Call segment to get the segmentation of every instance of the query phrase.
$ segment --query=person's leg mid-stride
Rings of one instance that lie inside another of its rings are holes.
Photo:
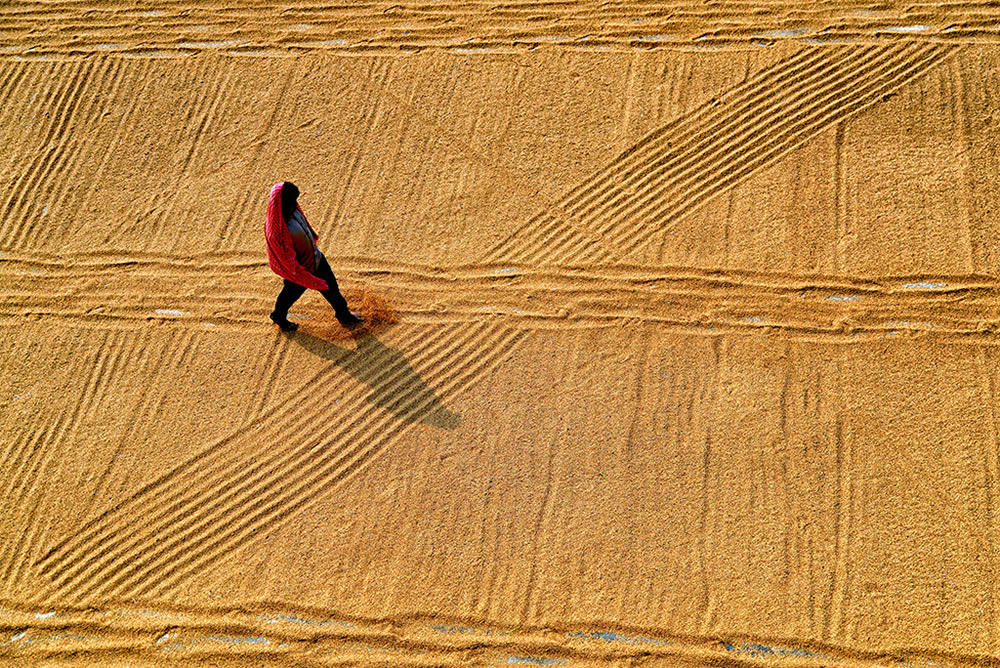
[[[309,224],[297,202],[299,194],[298,188],[290,182],[281,182],[272,187],[267,210],[265,232],[269,267],[284,280],[284,285],[276,300],[275,307],[269,318],[284,331],[297,330],[297,324],[287,320],[288,309],[308,289],[319,290],[334,309],[338,321],[346,327],[354,327],[362,322],[358,315],[350,311],[345,299],[341,294],[331,267],[315,243],[318,236]]]

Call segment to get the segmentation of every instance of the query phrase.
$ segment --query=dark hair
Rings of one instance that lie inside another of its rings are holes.
[[[300,191],[292,182],[283,182],[281,192],[281,198],[282,216],[286,221],[296,212],[297,199]]]

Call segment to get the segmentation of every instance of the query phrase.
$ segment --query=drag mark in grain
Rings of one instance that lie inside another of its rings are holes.
[[[52,239],[58,244],[69,237],[69,229],[80,216],[81,210],[78,205],[82,197],[72,198],[71,194],[79,190],[89,190],[84,184],[91,184],[89,167],[106,148],[100,141],[95,141],[95,136],[103,136],[102,132],[96,131],[118,92],[124,77],[125,66],[123,60],[107,58],[99,80],[87,84],[87,93],[90,97],[86,110],[77,114],[70,124],[70,134],[73,138],[72,143],[65,151],[68,156],[64,163],[46,174],[53,181],[50,193],[43,198],[39,196],[34,198],[35,215],[48,215],[45,225],[39,232],[35,247],[52,247]]]
[[[11,506],[20,510],[17,538],[8,544],[10,552],[0,559],[0,580],[10,587],[17,586],[26,565],[34,559],[38,541],[39,521],[42,515],[40,505],[44,497],[43,490],[39,487],[49,480],[50,469],[56,453],[69,441],[79,425],[85,404],[83,393],[67,392],[69,396],[77,397],[76,401],[62,411],[47,411],[37,414],[44,421],[24,444],[4,460],[8,465],[4,481],[6,489],[3,496],[11,501]],[[83,377],[83,369],[90,369],[83,387],[93,387],[103,372],[94,360],[108,338],[108,332],[98,332],[96,344],[96,351],[90,355],[73,355],[68,369],[69,377],[75,380]],[[45,421],[54,414],[54,420]]]
[[[484,264],[492,264],[508,262],[522,264],[555,264],[559,258],[573,257],[573,264],[580,261],[601,264],[623,261],[624,257],[620,252],[609,245],[607,241],[575,221],[557,205],[534,217],[493,248],[478,261]]]
[[[496,262],[507,258],[524,262],[532,262],[550,255],[566,257],[551,240],[566,220],[589,213],[591,218],[596,209],[609,202],[621,201],[638,188],[637,183],[659,164],[668,164],[679,157],[685,146],[694,145],[712,135],[711,120],[714,116],[717,123],[728,123],[739,126],[756,112],[752,102],[780,94],[781,82],[789,80],[810,81],[827,60],[824,49],[805,49],[717,97],[728,101],[720,113],[718,99],[713,99],[691,112],[673,120],[648,135],[586,181],[572,189],[555,206],[563,215],[550,217],[541,225],[538,217],[529,221],[491,251],[483,261]],[[599,243],[611,256],[621,256],[606,240],[591,231],[590,238],[599,239]],[[581,229],[578,221],[575,229]]]
[[[43,452],[52,441],[53,434],[60,429],[62,418],[58,417],[54,422],[42,425],[35,430],[24,430],[18,437],[11,440],[7,450],[4,454],[5,472],[3,483],[5,498],[20,497],[19,490],[23,490],[32,469],[31,463],[37,459],[37,453]],[[27,522],[20,520],[17,532],[9,541],[5,541],[0,558],[0,580],[9,591],[13,587],[12,574],[24,556],[18,550],[20,541],[26,533],[23,526]]]
[[[362,93],[368,101],[361,119],[358,145],[350,157],[350,161],[345,170],[347,174],[342,191],[328,203],[323,219],[332,221],[332,225],[339,225],[343,221],[345,204],[349,198],[363,162],[362,157],[369,151],[368,147],[376,133],[376,129],[386,113],[385,97],[392,74],[392,61],[385,62],[379,59],[371,60]]]
[[[80,580],[107,560],[117,558],[119,550],[129,550],[142,539],[155,540],[155,531],[170,523],[171,518],[182,514],[191,495],[231,477],[235,466],[242,464],[230,456],[230,443],[244,434],[258,435],[268,429],[281,433],[303,420],[301,413],[311,407],[303,403],[307,392],[301,391],[291,395],[268,412],[214,444],[200,454],[141,490],[122,504],[89,522],[81,533],[67,538],[51,550],[40,560],[41,572],[58,582]],[[313,382],[326,382],[333,373],[328,372],[315,375]],[[142,525],[136,525],[131,518],[137,512],[142,519]],[[156,499],[152,511],[147,507],[151,499]],[[79,560],[89,554],[88,564]]]
[[[17,100],[22,94],[22,89],[25,84],[30,84],[33,78],[27,75],[36,69],[21,63],[13,61],[6,63],[0,76],[0,98],[7,102],[0,107],[0,127],[10,127],[14,120],[15,113],[20,110],[22,118],[24,111],[16,104],[12,104],[10,100]]]
[[[594,262],[596,250],[582,244],[577,229],[586,229],[591,238],[601,239],[596,254],[606,249],[619,257],[631,255],[676,224],[683,216],[836,123],[879,101],[885,94],[914,79],[952,53],[949,47],[907,43],[879,46],[809,49],[798,53],[686,115],[653,132],[551,207],[562,215],[537,216],[488,253],[485,260],[570,265]]]
[[[129,363],[131,354],[135,352],[135,340],[130,333],[122,332],[105,332],[105,338],[99,347],[99,357],[89,381],[81,395],[87,398],[87,417],[91,418],[109,393],[109,389],[119,374],[120,367]]]
[[[197,188],[184,187],[189,179],[189,173],[203,143],[208,139],[220,109],[230,102],[229,89],[234,77],[234,70],[216,59],[211,58],[199,63],[195,70],[196,87],[191,94],[193,100],[186,106],[187,114],[180,126],[185,131],[180,143],[183,153],[179,160],[180,164],[174,167],[175,176],[172,183],[162,188],[152,202],[150,209],[155,212],[150,223],[145,248],[170,247],[176,240],[176,235],[164,240],[160,234],[169,234],[172,225],[165,223],[173,219],[172,213],[181,204],[194,198],[197,210],[197,199],[202,195]]]
[[[255,210],[261,203],[262,198],[260,194],[248,188],[234,200],[234,204],[226,216],[218,233],[219,239],[215,243],[215,251],[221,253],[230,252],[237,249],[237,240],[241,239],[241,231],[247,229],[259,230],[259,224],[255,225],[260,214]]]
[[[309,477],[301,481],[292,480],[297,485],[264,498],[269,503],[260,508],[252,508],[257,512],[247,518],[240,512],[240,524],[229,528],[229,534],[212,537],[212,541],[191,555],[191,563],[183,566],[179,561],[162,575],[163,581],[159,583],[148,581],[140,588],[129,590],[130,595],[142,596],[152,591],[162,591],[176,585],[181,579],[206,567],[225,555],[236,544],[241,544],[261,531],[261,535],[281,520],[309,503],[319,489],[327,489],[361,470],[379,453],[402,439],[408,432],[412,422],[401,428],[395,427],[389,416],[383,416],[379,422],[366,428],[378,434],[371,437],[371,441],[336,457],[325,456],[308,464]],[[492,370],[511,354],[524,332],[513,330],[494,332],[490,338],[467,344],[460,351],[468,354],[464,363],[439,376],[436,396],[427,394],[404,400],[396,408],[402,416],[415,416],[438,402],[455,396],[483,375]],[[349,441],[354,439],[350,434],[345,438]]]
[[[117,464],[118,457],[127,446],[139,442],[150,442],[150,430],[158,423],[164,402],[178,384],[177,374],[183,376],[184,370],[197,348],[196,331],[188,330],[182,333],[175,332],[168,336],[161,349],[155,352],[150,361],[141,363],[139,377],[148,379],[140,395],[138,403],[125,430],[118,438],[118,442],[92,489],[89,501],[79,518],[86,519],[102,494],[115,497],[117,490],[110,492],[104,488],[112,471]]]
[[[980,348],[977,352],[977,364],[982,385],[982,390],[989,406],[989,437],[982,446],[982,468],[984,472],[985,486],[986,516],[993,527],[997,525],[1000,511],[1000,494],[997,487],[1000,482],[1000,455],[996,446],[1000,437],[1000,426],[998,426],[996,380],[993,370],[996,366],[985,349]],[[1000,592],[1000,579],[997,572],[1000,565],[997,542],[993,539],[988,539],[984,552],[988,552],[994,595]]]
[[[195,549],[203,543],[222,541],[229,545],[234,522],[238,528],[249,517],[279,517],[290,511],[288,507],[293,498],[292,491],[303,487],[312,493],[318,488],[308,482],[329,460],[339,464],[360,452],[370,457],[373,449],[379,449],[379,436],[398,433],[403,430],[393,427],[394,416],[366,409],[362,393],[356,392],[351,401],[329,406],[326,413],[310,411],[298,430],[285,437],[284,456],[272,458],[251,478],[227,482],[231,490],[215,504],[204,498],[190,509],[196,520],[163,529],[171,535],[182,533],[142,561],[146,568],[122,585],[165,579],[175,568],[172,564],[178,559],[185,560],[198,553]],[[446,345],[428,345],[428,366],[434,369],[468,347],[479,333],[473,329],[459,337],[442,337]],[[400,358],[396,364],[382,373],[389,391],[407,390],[407,361]],[[305,440],[314,438],[315,425],[345,414],[355,416],[330,435],[312,445]]]
[[[40,123],[40,132],[37,145],[32,146],[31,156],[16,179],[3,206],[4,219],[7,223],[7,229],[0,229],[0,248],[17,248],[16,240],[24,237],[32,227],[33,221],[21,219],[21,211],[31,198],[31,187],[34,178],[53,158],[55,153],[53,141],[66,132],[62,120],[79,99],[78,93],[86,78],[82,73],[83,68],[80,63],[60,63],[42,72],[37,80],[33,82],[36,86],[55,81],[54,85],[47,85],[45,91],[46,97],[36,103],[34,98],[25,104],[24,114],[31,110],[33,119],[44,113],[48,121]]]
[[[280,429],[280,422],[291,415],[305,396],[305,392],[301,390],[291,394],[263,414],[255,416],[237,430],[217,441],[180,467],[176,468],[140,489],[136,494],[110,510],[84,524],[79,533],[69,536],[56,544],[38,561],[43,572],[52,577],[65,573],[72,564],[71,557],[82,553],[87,543],[97,543],[124,532],[129,523],[128,518],[137,513],[148,523],[155,521],[158,513],[162,513],[183,494],[188,484],[186,476],[196,469],[199,476],[205,476],[225,470],[232,462],[225,458],[229,443],[244,433],[257,433],[267,428]],[[328,381],[334,374],[332,368],[326,368],[316,373],[306,382],[305,387]],[[151,512],[144,506],[153,495],[157,498],[158,510]]]
[[[405,426],[456,388],[465,386],[497,363],[498,356],[507,355],[520,333],[486,326],[450,328],[435,338],[422,329],[412,338],[418,341],[411,362],[402,356],[368,382],[390,396],[400,395],[383,412],[366,408],[368,387],[358,386],[336,406],[324,398],[301,396],[275,410],[276,422],[256,429],[243,429],[228,439],[245,438],[280,444],[250,466],[227,455],[227,451],[216,446],[209,457],[199,457],[166,477],[163,484],[153,484],[117,510],[100,518],[85,534],[52,551],[42,562],[42,569],[67,596],[82,598],[146,590],[190,573],[202,563],[189,561],[232,545],[234,540],[271,524],[313,498],[317,490],[339,480],[357,470],[386,445],[386,438],[399,438]],[[141,526],[131,526],[131,508],[154,499],[161,509],[147,514]],[[354,416],[328,435],[317,438],[314,430],[345,414]],[[414,391],[408,375],[416,373],[437,385],[438,391]]]
[[[808,105],[782,109],[761,132],[740,145],[736,158],[719,150],[711,154],[712,162],[689,167],[692,172],[673,182],[659,186],[646,201],[630,202],[632,210],[616,214],[602,225],[601,232],[630,254],[642,248],[656,235],[667,231],[684,215],[720,192],[728,189],[828,127],[879,101],[885,93],[924,73],[948,54],[946,49],[935,47],[923,47],[912,49],[888,48],[870,67],[853,71],[850,79],[830,74],[830,79],[839,82],[847,91],[824,85],[820,96],[811,96]]]
[[[31,230],[34,247],[44,247],[46,240],[56,231],[62,231],[58,208],[66,193],[75,186],[82,156],[87,155],[94,145],[90,135],[100,111],[105,107],[108,89],[122,67],[122,62],[113,59],[101,58],[91,61],[91,67],[81,75],[81,87],[76,94],[72,111],[61,121],[51,160],[29,180],[31,197],[24,200],[26,207],[21,210],[20,217],[31,220],[49,216],[48,223]]]
[[[225,117],[234,97],[231,88],[235,75],[233,69],[215,60],[205,73],[208,84],[199,101],[204,107],[186,121],[184,127],[195,127],[193,135],[184,153],[174,187],[167,189],[166,193],[169,197],[166,203],[158,208],[147,248],[156,248],[163,247],[163,239],[158,237],[159,232],[171,229],[164,221],[174,220],[173,211],[186,199],[195,198],[194,209],[198,210],[199,190],[184,187],[191,179],[191,172],[200,165],[202,147],[206,142],[211,140],[220,116]],[[175,236],[166,240],[166,246],[171,247],[178,241]]]
[[[744,82],[710,100],[691,112],[672,121],[654,131],[584,183],[576,187],[563,199],[562,206],[569,212],[579,216],[582,211],[593,211],[598,204],[621,198],[624,190],[633,189],[635,182],[657,165],[677,158],[686,146],[695,146],[713,136],[718,127],[732,126],[742,127],[760,111],[758,104],[773,98],[786,96],[788,81],[801,85],[812,83],[831,58],[841,59],[843,54],[822,49],[805,49],[761,72]]]
[[[268,440],[272,439],[276,440],[281,439],[294,445],[297,443],[296,429],[308,429],[308,426],[332,416],[324,413],[321,407],[307,405],[303,408],[304,397],[300,396],[292,404],[293,411],[280,411],[277,415],[281,418],[294,418],[290,424],[274,424],[274,434],[267,434]],[[223,483],[224,479],[231,476],[230,472],[239,462],[229,462],[223,466],[214,466],[214,470],[209,472],[198,470],[201,485],[206,487],[206,492],[210,493],[212,488]],[[242,478],[245,479],[261,469],[267,470],[267,465],[271,465],[276,458],[272,458],[272,463],[265,462],[254,469],[246,470]],[[353,406],[349,404],[348,408],[356,410],[361,407],[360,395],[357,395]],[[395,369],[385,369],[384,374],[390,377],[394,375]],[[178,508],[167,508],[175,512],[183,513],[185,506]],[[159,516],[152,519],[158,522],[157,526],[163,526]],[[107,548],[115,548],[113,544]],[[333,410],[328,406],[328,410]]]
[[[288,338],[282,336],[274,339],[271,351],[266,364],[262,366],[262,375],[256,386],[260,388],[257,393],[259,399],[255,397],[253,403],[255,407],[253,414],[263,413],[268,405],[272,394],[279,385],[278,380],[284,367],[290,343]]]
[[[76,118],[81,109],[87,107],[84,102],[89,96],[93,104],[99,97],[103,79],[110,69],[110,61],[103,59],[99,61],[87,61],[72,68],[72,75],[66,78],[66,92],[55,104],[55,110],[45,112],[54,118],[35,158],[29,164],[14,192],[21,190],[21,196],[10,210],[9,215],[22,223],[15,236],[6,242],[12,248],[22,248],[30,238],[33,246],[39,246],[45,231],[38,223],[39,212],[47,211],[53,196],[52,187],[67,186],[67,162],[73,163],[79,152],[80,136],[74,131]],[[96,88],[86,89],[96,79]]]
[[[118,148],[128,137],[134,116],[142,111],[142,103],[145,99],[149,88],[156,85],[157,77],[149,76],[152,66],[147,60],[136,63],[134,62],[118,76],[114,89],[107,93],[107,108],[112,109],[124,109],[117,121],[112,132],[101,132],[88,138],[90,142],[101,157],[98,164],[91,177],[92,182],[101,183],[109,167],[118,156]],[[92,188],[85,191],[78,208],[79,212],[88,212],[92,210],[94,199],[102,190],[98,188]],[[72,239],[88,222],[87,216],[76,216],[74,224],[67,236]],[[100,140],[106,137],[111,137],[105,141]]]

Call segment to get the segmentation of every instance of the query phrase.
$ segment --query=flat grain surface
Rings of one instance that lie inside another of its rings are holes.
[[[995,182],[1000,169],[998,7],[986,2],[354,3],[343,5],[63,2],[9,2],[0,9],[0,554],[0,659],[13,664],[498,665],[1000,665],[1000,480],[997,387],[1000,381],[1000,221]],[[314,292],[291,309],[299,332],[282,335],[267,319],[281,281],[267,268],[262,231],[268,188],[290,179],[350,302],[375,324],[348,335]]]

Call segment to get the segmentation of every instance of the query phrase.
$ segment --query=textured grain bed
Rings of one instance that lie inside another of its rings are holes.
[[[1000,665],[1000,473],[997,418],[1000,377],[1000,131],[1000,7],[991,2],[378,2],[337,5],[87,0],[6,3],[0,11],[0,660],[11,664],[496,665]],[[297,333],[282,334],[267,320],[281,281],[267,268],[262,228],[269,187],[290,179],[350,302],[375,324],[349,335],[315,292],[292,307]]]

